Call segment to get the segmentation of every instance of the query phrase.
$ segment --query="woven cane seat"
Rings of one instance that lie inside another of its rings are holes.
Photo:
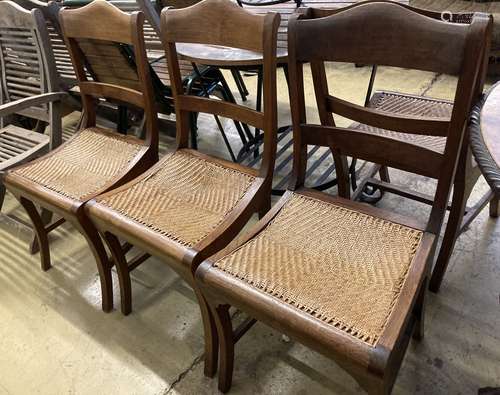
[[[376,92],[370,100],[369,107],[382,111],[413,116],[438,117],[450,118],[453,107],[453,103],[448,101],[389,92]],[[446,142],[446,137],[402,133],[378,128],[364,124],[354,123],[350,128],[413,144],[443,154]]]
[[[169,155],[162,159],[155,168],[156,170],[127,189],[100,199],[99,203],[113,209],[122,215],[137,222],[186,247],[191,247],[200,241],[214,230],[224,219],[238,203],[255,179],[253,176],[225,167],[218,163],[212,162],[182,150]]]
[[[301,310],[303,314],[319,319],[372,346],[376,345],[394,306],[422,237],[421,231],[333,204],[294,193],[281,210],[262,232],[230,254],[215,262],[215,267],[273,296]]]
[[[134,140],[105,129],[95,127],[83,130],[60,149],[40,160],[14,171],[14,175],[22,177],[72,199],[79,200],[88,195],[99,192],[102,187],[119,175],[127,168],[143,146],[139,140]]]

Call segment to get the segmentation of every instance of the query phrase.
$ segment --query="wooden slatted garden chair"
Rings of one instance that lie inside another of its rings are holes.
[[[41,251],[41,263],[43,271],[50,268],[48,233],[67,220],[75,226],[86,238],[95,256],[101,281],[103,311],[109,311],[112,307],[111,265],[98,233],[83,211],[85,202],[97,195],[120,185],[146,170],[157,161],[158,140],[157,117],[144,45],[143,30],[143,13],[126,14],[104,1],[96,1],[78,10],[61,10],[61,24],[79,82],[84,114],[82,129],[71,139],[47,155],[8,172],[5,178],[5,185],[19,200],[28,213],[36,231]],[[96,125],[95,101],[102,97],[141,108],[146,112],[146,139],[142,140],[132,136],[121,135],[112,130],[101,128]],[[42,223],[34,202],[60,215],[61,219],[46,227]],[[101,69],[100,80],[88,81],[83,65]],[[123,46],[132,46],[136,61],[136,69],[131,66],[122,52]]]
[[[276,87],[276,38],[279,16],[272,14],[261,16],[252,15],[227,0],[206,0],[186,9],[166,10],[162,13],[162,32],[167,54],[175,102],[177,125],[177,147],[174,153],[164,157],[150,170],[124,186],[94,199],[86,206],[86,211],[105,239],[113,255],[120,282],[122,313],[131,313],[131,287],[130,272],[152,255],[159,257],[172,267],[194,289],[193,273],[199,263],[229,243],[254,213],[264,214],[270,207],[270,193],[276,146],[277,110]],[[265,103],[263,113],[243,106],[207,98],[186,95],[183,91],[175,42],[212,44],[245,49],[263,53]],[[188,149],[190,111],[222,115],[260,128],[265,134],[265,159],[259,171]],[[210,337],[213,327],[203,300],[199,299],[205,330],[207,334],[206,355],[212,355],[212,348],[217,348],[216,339]],[[124,240],[146,252],[127,261],[125,256],[126,250],[120,246],[118,239]],[[205,372],[212,376],[217,357],[205,360]],[[255,33],[249,36],[245,33],[247,28]]]
[[[61,101],[67,95],[59,90],[58,78],[55,71],[53,54],[50,47],[48,34],[41,11],[36,10],[30,12],[9,1],[1,1],[0,6],[0,177],[10,168],[33,159],[46,153],[61,143]],[[23,117],[37,122],[33,130],[23,127],[23,120],[18,117]],[[0,211],[3,205],[6,189],[0,180]],[[52,217],[49,211],[42,211],[42,221],[47,224]],[[49,123],[48,134],[43,133]],[[10,217],[20,223],[19,219]]]
[[[475,15],[470,25],[453,24],[435,20],[394,4],[375,2],[361,5],[325,18],[292,17],[289,26],[289,55],[290,89],[295,144],[294,181],[286,194],[252,230],[200,265],[196,272],[196,280],[214,315],[220,343],[219,388],[226,392],[231,385],[235,343],[255,320],[259,320],[333,359],[369,393],[384,394],[391,391],[412,333],[417,340],[423,336],[424,304],[431,265],[460,154],[469,116],[481,83],[482,61],[486,53],[492,18],[483,14]],[[437,118],[419,115],[396,115],[346,102],[327,93],[324,63],[332,61],[382,65],[444,73],[459,76],[451,115]],[[338,199],[304,187],[307,145],[329,146],[338,153],[337,157],[350,156],[432,177],[439,181],[430,217],[415,219],[349,200],[347,169],[341,161],[336,162],[341,186]],[[374,126],[413,134],[447,137],[443,152],[355,129],[306,123],[303,69],[304,63],[310,63],[317,92],[317,103],[324,113],[334,113]],[[228,310],[231,305],[254,317],[240,329],[233,330]]]
[[[472,156],[469,146],[468,131],[466,135],[453,186],[453,198],[448,208],[450,212],[446,226],[443,240],[437,255],[429,286],[432,291],[437,292],[440,287],[456,241],[459,235],[467,229],[470,224],[486,205],[490,202],[490,217],[498,217],[498,201],[491,190],[487,191],[472,208],[465,206],[481,174],[480,170]],[[447,100],[383,90],[372,93],[377,71],[377,65],[373,65],[367,95],[366,107],[379,110],[399,116],[425,116],[438,119],[442,117],[449,117],[453,108],[453,103]],[[409,190],[390,181],[389,168],[375,163],[366,172],[367,176],[360,181],[352,195],[353,200],[361,198],[365,201],[375,202],[379,200],[384,192],[394,193],[407,198],[411,198],[427,205],[432,205],[434,198],[420,192]],[[446,137],[399,133],[392,130],[385,130],[379,127],[368,125],[360,121],[352,124],[350,128],[376,135],[380,135],[443,153],[446,142]],[[451,22],[469,24],[473,14],[458,14],[448,13],[443,16],[441,13],[415,8],[402,3],[400,6],[440,21],[445,17]],[[313,8],[309,8],[308,12],[316,18],[329,16],[342,11]],[[485,58],[481,78],[484,82],[488,65],[488,58]],[[326,125],[331,120],[323,110],[323,119]],[[479,96],[483,89],[483,81],[477,87]],[[365,195],[368,188],[372,197]],[[380,180],[374,177],[379,172]]]

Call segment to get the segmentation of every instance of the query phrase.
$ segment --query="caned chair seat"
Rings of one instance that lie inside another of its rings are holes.
[[[437,99],[391,92],[380,91],[375,93],[370,100],[369,107],[382,111],[400,115],[433,117],[450,119],[453,106],[453,102]],[[420,146],[442,154],[446,143],[446,137],[401,133],[383,129],[359,123],[354,123],[350,128],[373,134],[380,135],[386,137]]]
[[[30,163],[13,171],[9,176],[11,180],[20,179],[32,184],[36,184],[76,201],[85,201],[87,197],[101,191],[105,185],[122,175],[144,146],[141,141],[129,136],[124,136],[102,128],[92,127],[81,131],[71,140],[58,150],[36,161]]]
[[[145,176],[103,196],[96,198],[97,204],[91,208],[92,215],[99,217],[112,210],[115,216],[121,216],[165,237],[184,247],[192,247],[209,235],[227,216],[245,194],[255,180],[254,176],[225,166],[206,157],[188,150],[180,150],[165,157]]]
[[[15,165],[31,159],[35,156],[40,155],[48,151],[50,140],[50,136],[39,133],[16,126],[12,125],[8,125],[8,126],[0,130],[0,173]]]
[[[262,231],[228,255],[215,261],[213,267],[204,275],[203,282],[210,287],[211,279],[217,279],[212,286],[228,288],[224,293],[240,287],[234,287],[234,281],[223,281],[223,277],[231,276],[270,296],[269,303],[286,303],[291,306],[306,320],[318,320],[370,346],[375,346],[385,328],[399,295],[422,239],[423,231],[365,213],[343,205],[343,199],[335,200],[338,204],[299,194],[293,193],[278,213]]]

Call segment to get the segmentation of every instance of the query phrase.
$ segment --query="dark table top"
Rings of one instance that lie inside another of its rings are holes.
[[[471,123],[470,134],[470,143],[472,152],[485,178],[496,195],[500,197],[500,82],[492,87],[484,96],[482,100],[475,107]]]

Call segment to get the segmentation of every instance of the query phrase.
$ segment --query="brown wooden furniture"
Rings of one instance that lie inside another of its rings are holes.
[[[446,226],[444,235],[434,267],[429,286],[432,292],[437,292],[441,284],[457,238],[461,233],[465,231],[473,220],[490,201],[490,216],[497,216],[495,209],[498,205],[498,200],[490,190],[472,207],[466,207],[467,201],[481,173],[479,168],[473,159],[468,144],[469,138],[466,130],[465,142],[455,177],[452,200],[448,208],[450,212]],[[372,93],[372,88],[376,77],[377,65],[373,66],[367,93],[366,107],[399,116],[424,116],[437,119],[450,116],[453,106],[451,101],[388,91],[379,91]],[[393,193],[429,205],[433,204],[434,198],[417,191],[411,191],[390,181],[388,167],[375,164],[367,172],[368,176],[361,180],[352,194],[353,200],[360,199],[370,202],[377,202],[385,192]],[[350,128],[378,136],[382,136],[402,141],[415,146],[427,148],[437,152],[444,153],[446,137],[399,133],[391,129],[387,130],[377,126],[368,125],[362,121],[351,124]],[[437,20],[442,20],[440,13],[419,9],[400,3],[400,6]],[[470,23],[473,15],[449,14],[448,17],[455,23]],[[316,17],[324,17],[337,13],[341,10],[310,9]],[[489,58],[485,58],[481,79],[476,96],[482,91]],[[374,198],[366,194],[367,188],[373,196],[374,191],[379,191],[379,196]],[[328,125],[329,118],[323,115],[324,124]],[[380,180],[374,177],[379,172]],[[351,5],[342,10],[350,9]]]
[[[59,82],[55,71],[53,54],[49,42],[48,34],[42,14],[37,10],[30,12],[9,1],[1,1],[0,6],[0,176],[9,169],[43,154],[61,144],[61,101],[67,95],[63,92],[59,92]],[[37,122],[33,130],[23,127],[24,121],[18,118],[21,116]],[[3,205],[6,189],[0,180],[0,211]],[[50,222],[51,214],[47,211],[41,211],[42,222]],[[45,126],[49,123],[48,134],[44,134]],[[9,216],[17,222],[23,224],[19,219]]]
[[[28,213],[36,231],[41,251],[41,264],[44,271],[50,268],[48,233],[67,220],[73,224],[86,238],[95,256],[101,282],[103,310],[108,311],[112,308],[111,267],[101,240],[92,224],[85,215],[83,208],[87,201],[97,195],[120,185],[146,170],[157,160],[158,134],[156,125],[157,119],[144,44],[143,31],[143,13],[126,14],[104,1],[96,1],[78,10],[61,10],[61,23],[78,79],[85,114],[81,131],[57,149],[45,156],[8,172],[5,178],[5,185],[19,200]],[[95,101],[102,97],[142,108],[146,114],[146,140],[141,140],[131,136],[126,136],[96,126]],[[34,202],[60,215],[62,219],[45,227],[35,207]],[[121,51],[123,45],[133,45],[137,68],[132,68]],[[83,64],[98,72],[99,79],[88,81]]]
[[[165,157],[149,171],[122,187],[93,199],[87,206],[86,211],[106,240],[115,260],[120,283],[122,312],[127,315],[131,310],[131,289],[130,272],[152,255],[162,258],[194,288],[199,300],[206,333],[206,346],[205,373],[211,377],[215,372],[217,343],[209,313],[194,284],[193,273],[199,263],[228,244],[236,235],[254,213],[264,214],[270,207],[270,193],[276,146],[277,103],[276,94],[276,35],[279,19],[278,15],[254,16],[226,0],[205,0],[189,8],[176,10],[165,10],[162,14],[162,31],[175,100],[177,127],[177,147],[174,153]],[[200,43],[238,47],[263,53],[265,103],[263,113],[242,106],[217,100],[186,95],[182,87],[175,42]],[[264,150],[265,159],[259,171],[188,149],[189,127],[189,113],[194,111],[221,115],[263,129],[265,137]],[[125,255],[127,249],[120,246],[118,239],[122,239],[146,252],[127,262]],[[252,36],[246,35],[242,25],[256,33]]]
[[[470,130],[470,144],[473,155],[479,166],[483,175],[493,191],[497,198],[490,203],[490,216],[498,217],[498,200],[500,197],[500,145],[499,141],[500,131],[500,83],[496,83],[481,99],[474,108]]]
[[[390,392],[412,333],[418,340],[423,334],[424,302],[431,263],[445,212],[471,108],[481,81],[481,61],[485,56],[491,19],[484,15],[476,15],[470,25],[451,24],[434,20],[395,4],[374,2],[360,5],[324,18],[313,18],[315,14],[289,20],[289,55],[290,89],[294,131],[294,176],[291,189],[253,229],[198,267],[196,278],[214,316],[220,343],[219,388],[227,392],[231,384],[235,343],[257,319],[330,357],[357,380],[366,391],[377,394]],[[383,65],[459,75],[456,96],[450,117],[400,116],[352,104],[330,95],[326,83],[324,63],[330,61]],[[330,147],[337,152],[336,159],[347,155],[429,176],[438,179],[437,193],[428,220],[413,219],[349,200],[347,169],[342,160],[337,162],[341,198],[336,198],[303,187],[306,171],[306,149],[309,144]],[[303,71],[304,63],[310,63],[317,95],[317,104],[322,117],[337,114],[378,127],[393,129],[401,133],[425,134],[447,137],[444,153],[357,130],[329,125],[314,125],[306,122]],[[230,305],[242,310],[254,317],[234,331],[229,314]]]

